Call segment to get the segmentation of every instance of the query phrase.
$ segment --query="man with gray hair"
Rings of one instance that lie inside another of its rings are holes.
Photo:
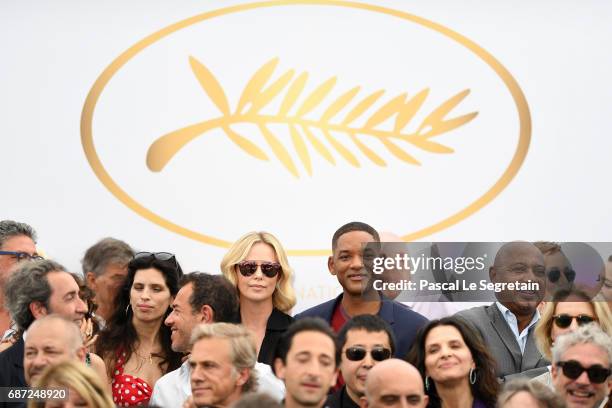
[[[24,263],[19,269],[12,274],[5,288],[6,305],[17,327],[17,334],[19,338],[11,347],[0,353],[0,387],[21,387],[26,385],[23,366],[24,350],[24,338],[29,327],[36,320],[52,313],[58,314],[73,322],[77,325],[81,324],[87,310],[87,306],[79,296],[79,287],[75,279],[63,266],[51,260],[38,260]]]
[[[117,293],[123,284],[127,275],[127,265],[134,256],[134,251],[128,244],[123,241],[109,237],[101,240],[87,250],[82,261],[82,267],[87,286],[95,293],[95,302],[98,307],[96,314],[105,322],[109,320],[115,310],[115,298]]]
[[[9,220],[2,220],[0,223],[0,335],[6,331],[10,325],[10,317],[8,312],[4,307],[4,301],[3,290],[10,275],[16,268],[18,263],[24,260],[40,258],[37,253],[36,244],[36,234],[33,228],[27,224]]]
[[[552,349],[553,361],[551,372],[552,379],[555,389],[565,401],[569,408],[592,408],[600,406],[612,390],[612,340],[609,335],[602,331],[599,326],[593,323],[579,327],[576,331],[558,337]]]
[[[192,331],[191,347],[192,351],[189,357],[189,364],[191,368],[191,384],[193,404],[197,407],[229,407],[245,393],[257,390],[257,375],[254,369],[257,358],[257,352],[253,337],[244,326],[227,323],[200,324]]]

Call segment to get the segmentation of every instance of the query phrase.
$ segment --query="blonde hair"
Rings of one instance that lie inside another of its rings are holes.
[[[560,291],[554,296],[553,301],[546,303],[540,319],[537,324],[534,332],[537,348],[550,362],[552,358],[552,351],[553,341],[551,336],[553,323],[553,318],[558,303],[566,301],[571,297],[575,297],[579,298],[578,302],[582,302],[589,303],[593,309],[596,321],[604,332],[612,337],[612,312],[606,301],[591,300],[587,294],[577,289]]]
[[[249,377],[246,383],[242,387],[242,393],[257,391],[258,381],[257,374],[254,368],[257,361],[257,352],[254,339],[252,335],[244,326],[228,323],[212,323],[210,324],[201,324],[195,327],[192,332],[191,341],[191,348],[193,349],[194,344],[203,339],[224,339],[230,342],[232,364],[236,370],[249,369]]]
[[[54,365],[50,366],[45,370],[34,386],[42,388],[64,387],[69,388],[77,392],[87,403],[90,408],[114,408],[115,406],[103,383],[95,372],[80,362],[68,361],[64,361]],[[30,401],[27,408],[43,408],[46,401]]]
[[[237,273],[236,265],[245,259],[254,244],[259,243],[264,243],[272,246],[275,252],[282,269],[282,271],[278,279],[276,287],[272,297],[274,307],[285,313],[289,312],[296,304],[296,296],[292,286],[293,272],[289,264],[286,253],[279,241],[273,234],[263,232],[251,232],[244,235],[233,244],[221,261],[221,269],[224,276],[237,288]]]

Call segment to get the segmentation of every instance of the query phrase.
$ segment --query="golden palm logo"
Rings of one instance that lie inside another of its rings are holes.
[[[413,133],[407,133],[405,129],[422,107],[429,93],[429,89],[425,89],[409,98],[407,93],[403,93],[383,103],[359,126],[353,124],[381,99],[385,91],[380,89],[359,99],[360,86],[353,87],[326,105],[326,99],[336,84],[337,78],[331,76],[298,102],[303,93],[309,76],[306,71],[296,76],[293,68],[285,72],[268,85],[278,64],[278,58],[272,59],[259,68],[246,84],[235,110],[231,110],[227,97],[220,83],[206,66],[195,58],[190,56],[189,61],[192,70],[203,89],[220,111],[221,116],[188,126],[162,136],[150,146],[147,156],[147,165],[150,170],[158,172],[189,142],[211,129],[221,128],[229,139],[248,154],[260,160],[269,160],[268,155],[252,141],[231,128],[232,124],[247,123],[256,125],[275,156],[290,173],[299,178],[298,169],[288,150],[270,128],[270,124],[282,124],[287,126],[295,150],[307,173],[312,176],[312,160],[305,141],[312,145],[315,151],[334,166],[336,163],[334,156],[313,130],[317,129],[336,153],[354,167],[361,167],[354,150],[342,143],[331,132],[337,132],[348,136],[353,145],[369,160],[379,166],[386,166],[385,160],[360,139],[367,136],[378,142],[396,158],[408,164],[420,165],[419,161],[405,150],[404,146],[410,145],[423,151],[439,154],[452,153],[454,149],[431,140],[436,137],[470,122],[479,113],[473,112],[451,118],[446,117],[471,91],[466,89],[447,99],[424,118]],[[261,111],[285,90],[277,114],[266,114]],[[321,115],[316,120],[307,116],[320,105],[327,106]],[[393,130],[378,128],[381,124],[394,117]],[[338,119],[343,109],[348,112]]]

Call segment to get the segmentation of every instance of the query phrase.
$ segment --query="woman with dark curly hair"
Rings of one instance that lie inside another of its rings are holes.
[[[439,320],[434,320],[421,329],[408,355],[408,361],[418,368],[425,380],[426,392],[429,396],[429,407],[438,408],[487,408],[495,406],[499,387],[495,372],[495,361],[489,353],[479,333],[472,328],[466,321],[456,317],[446,317]]]
[[[127,406],[144,405],[149,401],[155,382],[163,375],[180,367],[182,354],[171,351],[171,330],[163,323],[170,311],[170,306],[178,290],[178,282],[183,273],[173,254],[162,252],[157,253],[139,252],[128,265],[128,274],[125,282],[115,300],[116,310],[96,341],[96,352],[104,359],[111,381],[113,400],[118,406]]]

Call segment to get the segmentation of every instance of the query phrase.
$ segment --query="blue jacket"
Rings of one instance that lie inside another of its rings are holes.
[[[396,344],[395,358],[405,359],[410,348],[415,340],[418,330],[428,322],[426,318],[418,313],[411,310],[401,303],[383,297],[378,315],[390,325],[394,333]],[[307,317],[319,317],[331,324],[332,315],[336,307],[341,301],[343,294],[340,294],[338,297],[306,310],[296,315],[296,319]]]

